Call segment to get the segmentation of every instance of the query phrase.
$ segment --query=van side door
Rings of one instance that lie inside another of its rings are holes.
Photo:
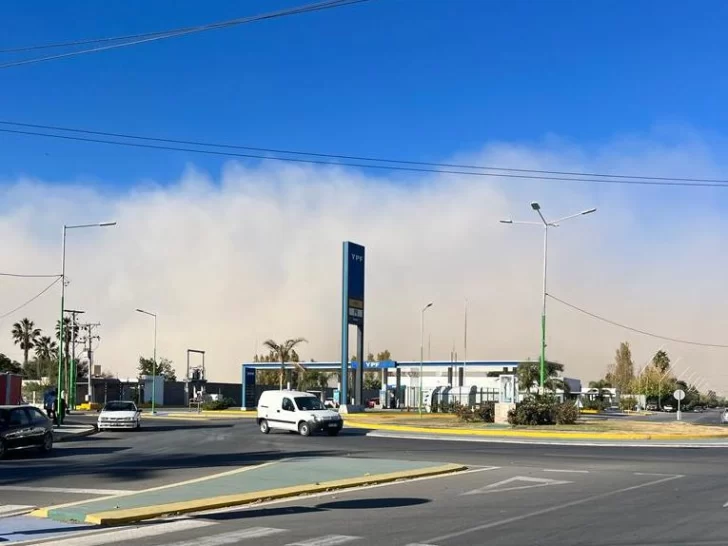
[[[281,401],[281,407],[279,415],[281,428],[288,430],[295,431],[297,430],[297,417],[296,408],[292,399],[288,397],[284,397]]]

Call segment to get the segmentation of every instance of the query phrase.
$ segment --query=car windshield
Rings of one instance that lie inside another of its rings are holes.
[[[321,410],[325,409],[324,407],[318,398],[312,396],[310,397],[296,397],[295,400],[296,404],[300,410]]]
[[[136,411],[135,405],[131,402],[112,402],[106,404],[103,409],[104,412],[131,411]]]

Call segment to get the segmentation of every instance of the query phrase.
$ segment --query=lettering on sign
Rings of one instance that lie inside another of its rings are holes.
[[[358,262],[362,262],[364,261],[364,257],[363,256],[352,253],[351,256],[352,261]]]

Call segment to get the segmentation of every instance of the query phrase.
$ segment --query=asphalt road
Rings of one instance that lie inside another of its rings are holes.
[[[136,546],[191,544],[206,546],[229,544],[332,546],[346,544],[382,543],[394,546],[416,544],[449,546],[484,544],[516,546],[589,544],[595,546],[728,544],[728,528],[725,524],[728,482],[725,478],[726,449],[675,449],[516,445],[374,438],[357,429],[345,430],[339,437],[317,436],[306,438],[284,433],[261,435],[252,421],[240,420],[199,422],[148,420],[141,432],[107,432],[58,446],[50,457],[19,453],[0,463],[0,504],[41,506],[90,498],[116,491],[138,490],[215,473],[245,464],[295,456],[349,455],[354,465],[357,457],[379,457],[465,463],[472,467],[467,474],[435,478],[192,516],[174,524],[183,526],[155,536],[137,536],[133,541]]]

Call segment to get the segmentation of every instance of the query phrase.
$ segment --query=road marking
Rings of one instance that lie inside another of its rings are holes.
[[[6,517],[12,515],[17,515],[35,509],[35,506],[21,505],[0,505],[0,517]]]
[[[285,546],[334,546],[361,539],[362,537],[342,535],[327,535],[325,536],[319,537],[303,541],[288,544]]]
[[[294,502],[298,502],[303,499],[311,499],[334,496],[341,497],[347,494],[356,493],[360,491],[384,487],[399,486],[416,482],[429,480],[442,479],[449,477],[454,477],[500,469],[501,467],[489,466],[491,467],[481,467],[469,469],[452,474],[447,474],[430,476],[426,476],[399,481],[355,487],[343,490],[325,492],[303,495],[293,498],[286,498],[256,503],[249,505],[223,508],[201,511],[196,514],[201,517],[215,514],[237,512],[252,509],[256,510],[264,506],[276,505]]]
[[[561,510],[567,508],[584,504],[624,493],[673,481],[684,477],[682,474],[672,476],[648,482],[641,484],[599,494],[543,509],[470,528],[465,529],[445,535],[443,535],[426,540],[427,543],[437,543],[475,532],[501,526]]]
[[[638,476],[658,477],[662,477],[675,476],[675,474],[657,473],[652,473],[634,472],[633,475]]]
[[[587,474],[590,472],[587,470],[583,470],[563,469],[542,469],[543,472],[558,473],[574,473]]]
[[[283,529],[260,527],[254,527],[252,528],[244,529],[216,535],[202,537],[166,544],[162,546],[223,546],[229,544],[234,544],[247,539],[256,539],[285,532],[287,531]]]
[[[537,478],[520,476],[516,476],[476,489],[461,494],[464,495],[486,494],[490,493],[529,489],[539,487],[545,487],[555,485],[561,485],[573,483],[569,481],[548,479],[544,478]],[[529,485],[505,486],[518,482],[525,482]]]
[[[38,492],[43,493],[55,493],[78,494],[113,496],[135,493],[137,491],[129,490],[93,489],[79,488],[66,488],[44,487],[20,486],[9,485],[5,486],[0,486],[0,491]]]
[[[626,447],[633,448],[668,448],[681,449],[728,448],[728,441],[714,441],[702,443],[669,443],[657,441],[630,441],[626,440],[614,441],[585,441],[573,440],[565,441],[561,440],[539,439],[530,440],[524,439],[497,437],[464,437],[410,433],[399,433],[375,430],[366,434],[367,437],[391,438],[396,439],[422,440],[456,442],[494,443],[499,444],[513,444],[539,446],[599,447],[622,448]]]
[[[179,520],[167,523],[153,524],[148,524],[116,531],[73,537],[61,540],[52,540],[53,546],[101,546],[107,544],[111,544],[129,542],[135,542],[140,539],[162,535],[175,532],[186,531],[216,525],[216,522],[210,522],[202,520],[197,520],[188,519],[184,520]],[[201,544],[201,539],[194,542],[194,544]]]

